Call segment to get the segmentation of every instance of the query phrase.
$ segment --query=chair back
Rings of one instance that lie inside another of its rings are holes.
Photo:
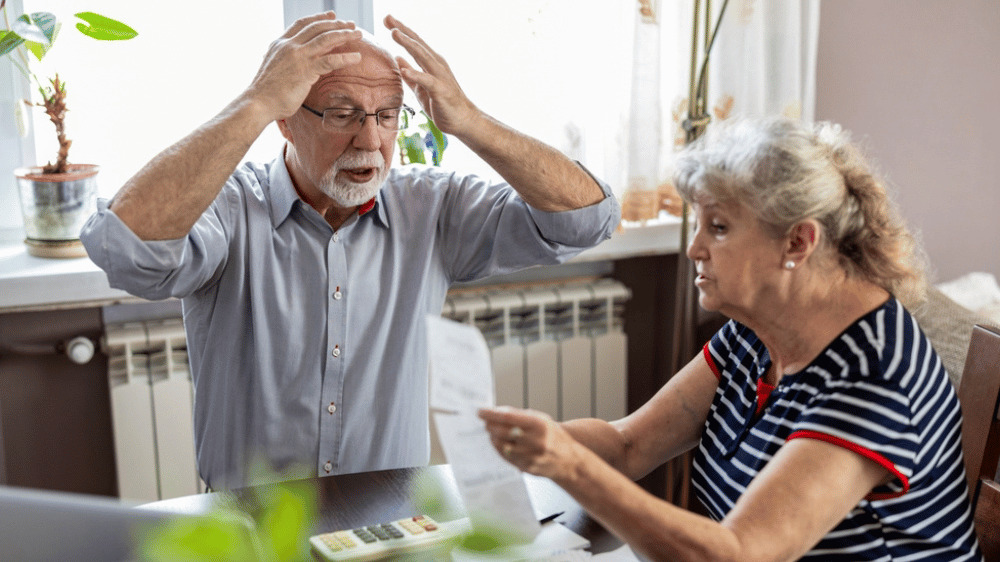
[[[977,533],[986,561],[1000,561],[1000,484],[995,480],[1000,459],[1000,388],[1000,333],[977,324],[973,329],[965,365],[959,389],[959,395],[963,416],[963,450]]]

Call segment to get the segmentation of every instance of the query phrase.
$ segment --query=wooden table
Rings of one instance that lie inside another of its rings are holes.
[[[440,521],[449,521],[466,516],[451,469],[448,465],[429,466],[320,477],[303,481],[316,486],[319,494],[319,511],[315,526],[315,533],[358,527],[395,520],[432,511],[420,498],[435,503],[432,515]],[[593,519],[564,491],[549,480],[528,475],[526,479],[534,510],[539,519],[557,512],[564,512],[555,520],[591,541],[591,553],[610,552],[623,544]],[[227,491],[188,496],[151,503],[143,506],[178,513],[197,514],[206,512],[223,501],[234,498],[239,505],[249,511],[255,496],[273,484]]]

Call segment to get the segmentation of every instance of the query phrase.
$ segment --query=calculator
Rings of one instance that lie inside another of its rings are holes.
[[[437,549],[446,555],[455,540],[472,529],[468,518],[439,523],[427,515],[418,515],[386,523],[319,534],[309,537],[313,553],[322,559],[330,561],[358,561],[377,560],[385,558],[418,555],[432,556]]]

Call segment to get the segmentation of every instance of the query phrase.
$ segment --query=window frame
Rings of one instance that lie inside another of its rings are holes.
[[[0,172],[5,173],[0,179],[0,201],[7,202],[0,213],[0,243],[13,242],[20,242],[24,235],[20,204],[20,197],[13,171],[18,168],[35,162],[34,136],[29,111],[17,112],[16,105],[21,103],[30,96],[30,82],[14,65],[7,55],[0,57],[0,127]],[[8,0],[8,13],[20,13],[23,9],[22,0]],[[21,127],[27,127],[26,135],[22,137],[20,133]],[[18,123],[18,115],[22,115],[25,121],[23,125]]]
[[[331,10],[335,11],[340,18],[356,22],[362,28],[370,32],[374,32],[373,0],[284,0],[284,15],[286,28],[298,18],[317,13]]]

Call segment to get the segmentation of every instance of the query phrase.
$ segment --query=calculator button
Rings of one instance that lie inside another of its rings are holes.
[[[339,541],[332,537],[324,537],[323,542],[332,550],[336,552],[342,550],[343,548],[339,542]]]
[[[387,540],[390,538],[388,533],[380,526],[370,526],[366,528],[370,533],[376,537],[381,540]]]
[[[334,534],[344,547],[351,548],[355,547],[358,543],[355,541],[351,535],[345,532],[339,532]]]
[[[410,520],[401,520],[400,525],[406,530],[412,534],[416,535],[425,532],[421,526]]]
[[[359,529],[355,529],[354,532],[358,537],[358,538],[366,543],[374,543],[377,539],[369,532],[365,529],[361,528]]]

